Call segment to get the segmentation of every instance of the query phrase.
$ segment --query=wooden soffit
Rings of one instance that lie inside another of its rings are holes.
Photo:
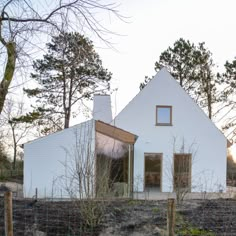
[[[95,121],[95,130],[100,133],[115,139],[121,141],[125,143],[134,144],[137,138],[137,136],[131,133],[116,127],[109,124],[105,123],[101,121]]]
[[[234,144],[232,142],[227,139],[227,148],[229,148]]]

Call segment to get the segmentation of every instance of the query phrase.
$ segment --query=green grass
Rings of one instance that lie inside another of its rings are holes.
[[[154,214],[159,212],[160,211],[158,207],[154,207],[152,210],[152,211]]]
[[[182,229],[177,231],[177,235],[186,236],[192,235],[197,236],[201,235],[208,236],[214,236],[216,235],[212,232],[207,230],[200,229],[195,227],[191,227],[189,226],[188,228]]]
[[[209,230],[206,230],[198,228],[192,225],[186,221],[180,213],[176,212],[176,225],[180,225],[179,229],[176,229],[176,235],[183,236],[201,236],[199,235],[206,236],[215,236],[215,233]]]

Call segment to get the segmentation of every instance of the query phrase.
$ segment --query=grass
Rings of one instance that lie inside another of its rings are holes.
[[[201,229],[194,227],[187,227],[189,228],[182,229],[177,231],[177,235],[186,236],[192,235],[197,236],[201,235],[208,236],[215,236],[215,234],[213,232]]]
[[[154,207],[152,210],[153,213],[155,214],[159,212],[161,210],[157,207]]]
[[[135,206],[140,205],[144,202],[140,200],[131,199],[129,200],[128,201],[128,205],[131,206]]]
[[[206,230],[198,228],[185,221],[183,217],[180,213],[176,212],[176,225],[179,225],[178,229],[176,226],[176,235],[183,236],[190,236],[190,235],[194,236],[198,236],[202,235],[203,236],[215,236],[215,233],[209,230]]]

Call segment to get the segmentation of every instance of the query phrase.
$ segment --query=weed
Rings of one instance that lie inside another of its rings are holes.
[[[192,235],[197,236],[201,235],[208,236],[215,236],[215,233],[209,230],[200,229],[196,227],[193,226],[184,220],[183,216],[180,213],[176,212],[176,224],[181,226],[180,227],[179,229],[176,229],[176,235],[183,236],[187,236]]]
[[[160,211],[158,207],[154,207],[152,210],[153,213],[158,213]]]
[[[197,228],[193,227],[187,227],[189,228],[182,229],[177,231],[177,235],[185,236],[192,235],[197,236],[201,235],[208,236],[215,236],[215,234],[214,233],[210,231]]]
[[[134,200],[132,199],[128,201],[128,205],[131,206],[141,205],[142,203],[142,201],[138,200]]]

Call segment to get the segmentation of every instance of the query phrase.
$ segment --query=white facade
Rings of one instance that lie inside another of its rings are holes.
[[[32,197],[35,193],[36,187],[38,191],[38,197],[51,197],[55,198],[66,197],[70,195],[66,189],[70,185],[70,190],[76,190],[71,194],[74,194],[78,192],[77,180],[72,178],[72,175],[76,167],[78,160],[82,161],[84,157],[85,160],[87,156],[93,157],[95,150],[95,137],[94,120],[90,120],[56,133],[35,140],[24,145],[24,197]],[[93,171],[93,162],[91,162],[91,171]]]
[[[162,170],[162,192],[172,192],[173,188],[173,177],[172,173],[173,159],[173,153],[181,153],[183,152],[192,154],[192,192],[203,192],[201,191],[213,192],[221,190],[226,191],[226,159],[227,141],[225,137],[216,127],[199,107],[181,87],[166,69],[162,69],[147,85],[144,89],[140,91],[132,101],[119,113],[115,119],[115,126],[121,128],[137,135],[138,138],[134,146],[134,184],[136,183],[138,191],[144,191],[144,153],[161,153],[163,157]],[[172,126],[156,126],[156,105],[164,105],[172,106]]]
[[[111,100],[110,95],[94,95],[93,102],[93,119],[102,121],[108,123],[109,123],[112,121],[112,117]]]
[[[136,96],[118,115],[114,121],[115,126],[126,131],[115,130],[104,123],[101,127],[106,127],[101,132],[106,128],[106,136],[111,137],[115,134],[114,138],[119,137],[127,138],[127,131],[138,137],[134,145],[134,171],[133,175],[134,191],[144,191],[145,179],[145,154],[152,154],[156,153],[162,156],[161,187],[162,192],[173,192],[173,159],[174,153],[188,153],[192,155],[191,178],[191,192],[217,192],[220,190],[226,191],[226,170],[227,140],[212,122],[169,73],[166,69],[162,69]],[[90,165],[85,167],[90,170],[94,177],[95,161],[95,121],[94,119],[56,133],[25,144],[24,171],[24,193],[25,197],[32,197],[35,193],[36,187],[38,191],[38,197],[69,197],[66,187],[76,193],[80,192],[76,181],[68,181],[73,179],[70,171],[77,167],[78,160],[83,163],[87,163],[85,158],[89,157]],[[94,118],[108,123],[112,119],[109,96],[95,96],[94,113]],[[172,125],[168,126],[160,126],[156,124],[156,106],[172,106]],[[90,186],[94,187],[92,183]]]

